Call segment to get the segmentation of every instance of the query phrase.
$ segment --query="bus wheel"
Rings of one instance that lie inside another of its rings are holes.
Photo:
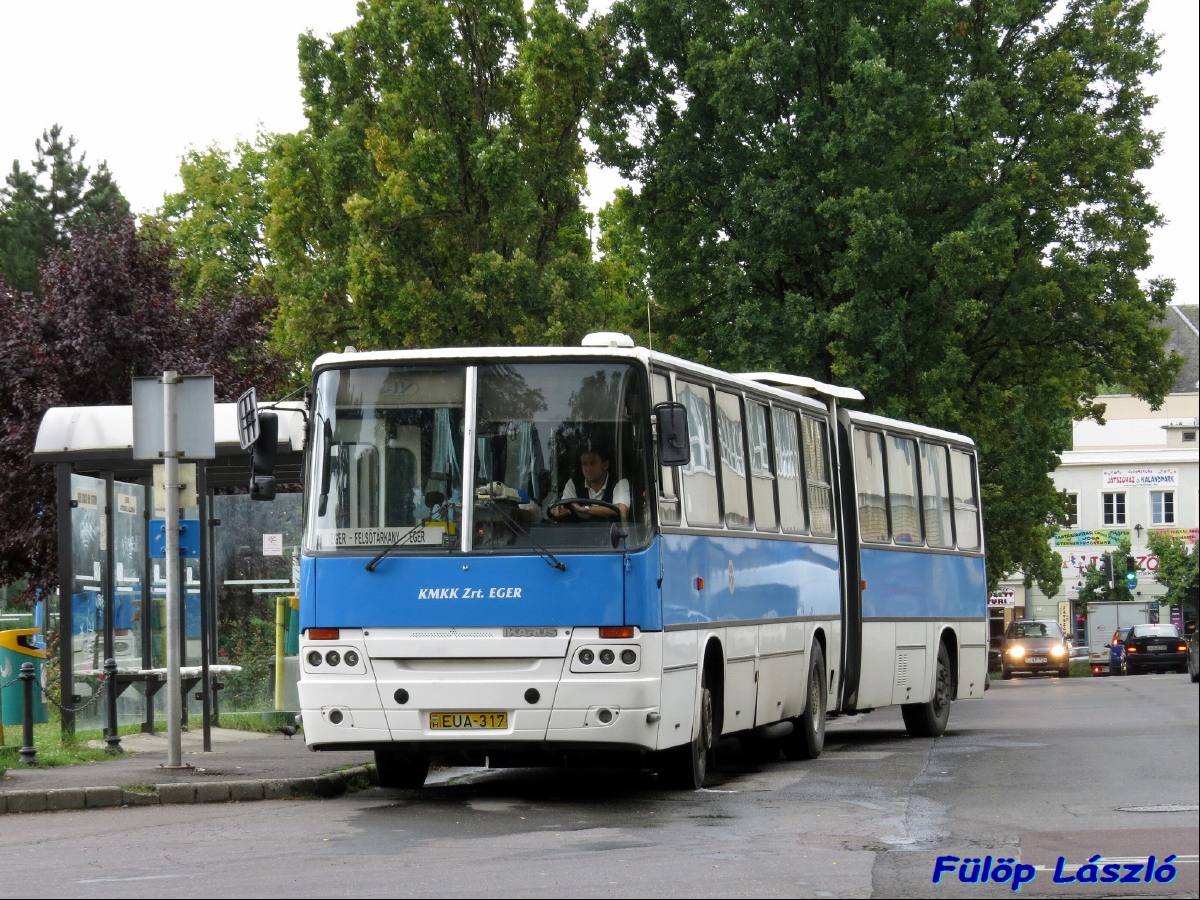
[[[375,762],[379,785],[386,788],[415,789],[423,786],[428,774],[430,763],[428,755],[417,753],[407,753],[400,751],[388,749],[374,751]]]
[[[927,703],[906,704],[902,705],[903,720],[910,735],[917,737],[939,737],[945,732],[949,716],[952,693],[952,678],[949,655],[944,644],[940,644],[938,649],[933,698]]]
[[[686,790],[695,790],[704,787],[714,738],[712,698],[704,677],[702,681],[699,714],[700,720],[696,735],[690,743],[663,751],[658,754],[657,767],[658,777],[661,785],[668,788]]]
[[[825,676],[825,663],[820,646],[814,643],[810,655],[810,663],[808,695],[804,711],[794,722],[794,731],[784,739],[783,750],[788,760],[813,759],[819,757],[822,751],[825,733],[827,705],[827,686]]]

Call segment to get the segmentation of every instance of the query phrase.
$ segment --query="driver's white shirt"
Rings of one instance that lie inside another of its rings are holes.
[[[623,505],[628,509],[631,505],[630,485],[626,479],[619,479],[613,487],[612,504],[617,505]],[[579,498],[572,479],[568,479],[565,485],[560,500],[565,501]],[[596,500],[603,500],[605,489],[608,483],[608,478],[599,491],[593,490],[588,485],[588,498]]]

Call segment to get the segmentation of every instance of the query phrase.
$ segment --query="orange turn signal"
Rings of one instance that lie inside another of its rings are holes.
[[[703,577],[697,577],[695,580],[695,588],[698,590],[704,590],[704,581]]]
[[[307,633],[309,640],[340,640],[340,630],[336,628],[310,628]]]
[[[1129,646],[1126,647],[1126,652],[1129,653],[1134,653],[1138,652],[1137,647]]]
[[[630,639],[634,637],[634,628],[631,626],[609,626],[599,628],[599,637],[609,639]]]

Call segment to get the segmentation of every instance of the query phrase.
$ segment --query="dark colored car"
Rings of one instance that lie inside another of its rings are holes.
[[[1001,669],[1003,679],[1010,679],[1018,672],[1034,673],[1038,672],[1055,673],[1064,678],[1069,676],[1070,658],[1070,642],[1064,635],[1058,623],[1051,620],[1023,620],[1010,623],[1004,637]]]
[[[1132,627],[1123,645],[1118,667],[1120,675],[1131,675],[1153,670],[1187,672],[1187,645],[1176,626],[1169,624],[1140,624]]]
[[[1130,627],[1122,627],[1115,631],[1110,644],[1109,674],[1114,676],[1122,674],[1120,669],[1124,648],[1125,640],[1130,630]]]

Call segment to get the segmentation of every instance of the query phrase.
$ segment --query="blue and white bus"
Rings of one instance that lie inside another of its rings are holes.
[[[702,787],[716,740],[731,735],[781,748],[789,758],[815,758],[822,750],[826,718],[899,704],[910,733],[931,736],[944,732],[952,700],[983,696],[986,666],[986,590],[975,446],[961,435],[843,409],[838,401],[862,398],[856,391],[774,373],[732,374],[635,346],[627,336],[600,332],[576,348],[508,348],[336,353],[321,356],[313,367],[301,569],[299,694],[306,740],[314,750],[372,749],[383,785],[420,786],[432,761],[499,766],[627,761],[656,769],[664,785]]]

